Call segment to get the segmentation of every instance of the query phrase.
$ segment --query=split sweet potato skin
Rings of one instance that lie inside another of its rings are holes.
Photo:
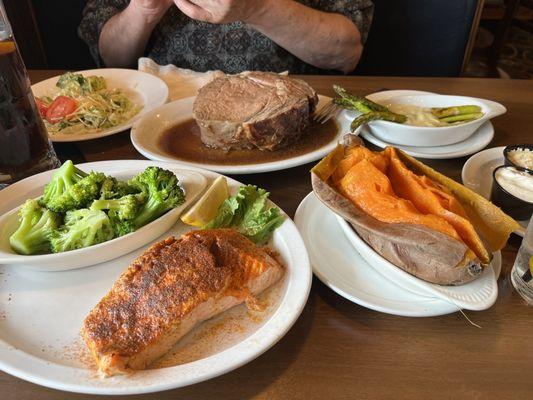
[[[500,248],[487,249],[477,232],[478,222],[486,216],[497,217],[499,221],[506,221],[506,228],[499,231],[496,238],[488,243],[499,244],[501,248],[514,227],[512,220],[484,198],[481,207],[477,195],[457,183],[450,185],[449,179],[416,160],[393,148],[387,148],[384,152],[375,153],[362,146],[340,146],[322,160],[312,171],[313,190],[322,202],[349,222],[358,234],[377,252],[386,259],[406,271],[424,280],[441,285],[457,285],[467,283],[479,276],[483,268],[490,260],[491,252]],[[476,214],[477,218],[471,219],[472,211],[487,207],[492,210]],[[371,188],[371,195],[366,198],[363,192]],[[361,161],[359,176],[356,169],[350,172]],[[483,221],[485,228],[492,223]]]
[[[421,225],[402,223],[388,223],[382,222],[368,215],[339,193],[316,174],[312,173],[311,179],[314,192],[320,200],[334,212],[348,221],[360,237],[379,254],[390,262],[417,277],[429,282],[441,285],[459,285],[472,281],[480,275],[483,269],[479,261],[472,257],[467,246],[463,243],[447,235]]]

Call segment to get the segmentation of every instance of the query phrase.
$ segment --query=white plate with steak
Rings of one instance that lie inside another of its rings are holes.
[[[315,110],[330,99],[319,95],[303,81],[272,73],[247,72],[236,75],[227,75],[217,78],[200,89],[198,96],[179,100],[160,107],[147,114],[136,123],[131,132],[132,143],[141,154],[152,160],[175,162],[225,173],[247,174],[286,169],[318,160],[334,148],[340,137],[349,131],[349,121],[341,115],[322,125],[311,121]]]
[[[275,230],[268,244],[276,253],[271,258],[250,242],[230,235],[222,248],[218,241],[222,229],[191,232],[192,228],[180,222],[156,240],[159,244],[146,251],[151,244],[116,259],[86,268],[59,272],[36,272],[10,265],[0,267],[0,370],[37,384],[61,390],[94,394],[121,395],[157,392],[201,382],[228,372],[256,358],[282,338],[299,316],[307,300],[312,276],[306,249],[294,223],[287,216],[282,225]],[[193,303],[209,296],[211,285],[220,292],[228,284],[233,291],[235,281],[224,270],[228,260],[214,256],[215,264],[207,262],[197,269],[185,268],[179,270],[186,274],[192,273],[191,279],[179,283],[171,262],[190,263],[199,258],[208,260],[218,249],[221,253],[241,256],[246,277],[246,268],[252,268],[249,289],[252,295],[278,280],[258,297],[258,304],[264,307],[258,312],[242,304],[232,307],[244,299],[232,296],[212,297],[212,303]],[[174,331],[165,333],[143,350],[123,357],[121,352],[107,351],[122,346],[132,349],[160,331],[151,329],[168,316],[167,311],[174,306],[181,307],[174,315]],[[120,160],[84,164],[83,168],[105,172],[121,170],[126,171],[151,166],[152,161]],[[100,371],[112,376],[102,379],[80,334],[82,327],[85,338],[99,364]],[[217,173],[184,167],[189,170],[201,173],[210,181],[218,177]],[[184,283],[183,294],[196,293],[189,301],[174,291]],[[32,185],[17,194],[21,202],[31,194]],[[229,191],[234,195],[240,183],[228,178]],[[145,363],[150,363],[147,368],[120,375],[122,367],[145,368]],[[202,267],[210,277],[206,282],[198,282],[202,275]],[[193,311],[175,320],[187,305]],[[283,267],[283,277],[279,279],[278,263]],[[9,206],[1,204],[0,212],[5,212]],[[167,252],[167,257],[158,257],[157,252]],[[182,239],[160,241],[171,236]],[[207,244],[196,249],[197,241]],[[168,340],[179,339],[173,347]],[[138,298],[138,288],[145,288]],[[114,323],[124,316],[124,322]],[[179,340],[183,331],[188,333]],[[197,326],[190,331],[191,324]],[[164,349],[165,355],[159,358]]]

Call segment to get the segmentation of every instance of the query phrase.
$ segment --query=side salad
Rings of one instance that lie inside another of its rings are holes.
[[[49,183],[45,186],[43,195],[38,199],[29,199],[20,207],[18,228],[10,237],[10,243],[13,250],[19,254],[28,255],[64,252],[91,246],[128,234],[153,221],[184,202],[185,195],[174,172],[157,167],[151,166],[128,181],[120,181],[113,177],[94,171],[87,173],[74,166],[69,159],[55,173]]]
[[[108,89],[104,78],[97,76],[86,76],[66,71],[59,79],[56,85],[60,90],[52,96],[42,96],[35,99],[48,131],[52,135],[57,133],[74,134],[89,130],[100,130],[114,127],[132,118],[140,111],[141,107],[135,104],[119,89]]]

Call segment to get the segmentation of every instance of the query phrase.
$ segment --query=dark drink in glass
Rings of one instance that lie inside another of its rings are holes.
[[[19,53],[15,42],[11,34],[11,30],[1,0],[0,1],[0,187],[41,171],[57,167],[59,163],[49,139],[43,122],[36,106],[25,67]]]

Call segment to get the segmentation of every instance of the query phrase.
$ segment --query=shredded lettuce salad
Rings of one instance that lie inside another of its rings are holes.
[[[141,107],[133,102],[119,89],[108,89],[104,78],[99,76],[86,76],[66,71],[59,79],[56,85],[60,90],[52,97],[44,96],[39,98],[46,106],[50,107],[58,96],[66,96],[76,101],[76,109],[59,121],[55,122],[43,119],[50,135],[58,133],[67,134],[74,134],[91,130],[100,130],[115,127],[132,118],[140,111]]]

